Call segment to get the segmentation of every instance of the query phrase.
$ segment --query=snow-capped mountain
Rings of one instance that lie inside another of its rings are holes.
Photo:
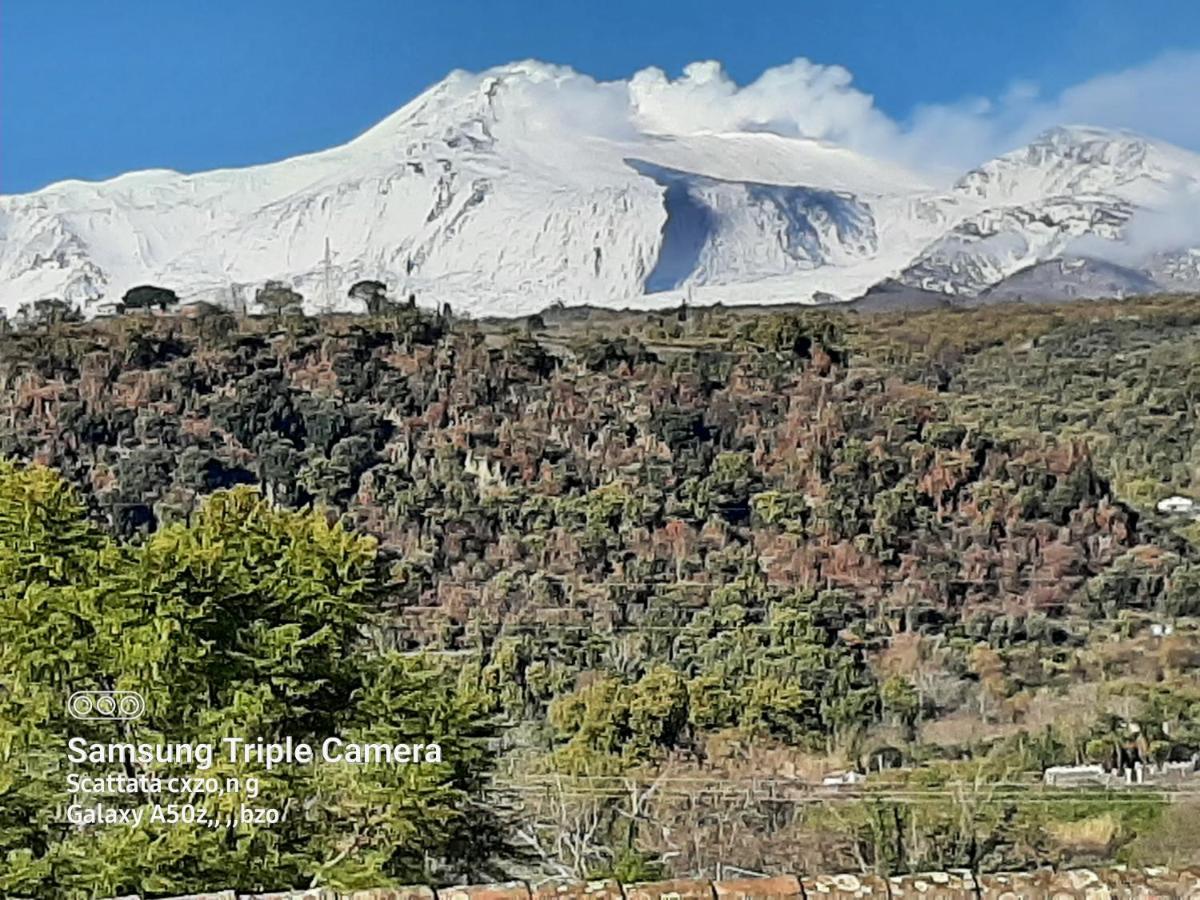
[[[574,108],[562,95],[577,76],[570,70],[527,61],[477,74],[455,73],[355,140],[332,150],[262,166],[189,175],[160,170],[133,173],[103,183],[62,182],[30,194],[0,198],[0,308],[11,316],[23,303],[58,296],[90,310],[144,282],[171,287],[182,296],[228,304],[252,301],[254,289],[270,278],[289,282],[306,295],[308,308],[353,308],[346,291],[358,279],[382,279],[394,294],[475,314],[522,314],[554,303],[673,306],[687,293],[697,302],[810,302],[830,296],[850,300],[882,281],[954,296],[976,296],[1016,273],[1064,254],[1121,247],[1139,215],[1200,197],[1200,156],[1132,135],[1084,128],[1059,128],[940,189],[915,172],[829,143],[760,131],[668,133],[606,121],[602,109]],[[1199,270],[1192,246],[1153,247],[1144,252],[1150,283],[1160,271],[1175,289],[1191,285]]]
[[[970,296],[986,291],[1014,273],[1074,251],[1102,257],[1113,255],[1147,270],[1153,262],[1149,253],[1124,240],[1136,217],[1164,210],[1186,210],[1200,215],[1200,156],[1129,134],[1082,127],[1050,129],[1027,146],[982,165],[959,179],[950,193],[965,206],[982,206],[982,210],[966,215],[911,262],[897,278],[900,283],[927,291]],[[1183,228],[1180,233],[1200,237],[1200,228]],[[1164,289],[1183,289],[1187,283],[1162,283]]]

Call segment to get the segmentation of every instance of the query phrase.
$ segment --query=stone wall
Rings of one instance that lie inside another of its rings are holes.
[[[247,895],[230,890],[178,897],[171,900],[851,900],[855,898],[954,900],[1159,900],[1200,899],[1200,870],[1130,869],[1117,867],[1104,869],[1044,870],[976,876],[965,870],[890,877],[848,875],[779,876],[725,881],[681,880],[621,885],[614,881],[579,882],[553,881],[530,884],[519,882],[434,889],[422,886],[340,893],[324,889]],[[141,900],[133,896],[113,900]]]

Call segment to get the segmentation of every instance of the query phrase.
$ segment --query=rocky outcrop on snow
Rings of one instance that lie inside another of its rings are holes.
[[[1145,272],[1098,260],[1079,257],[1064,256],[1031,265],[980,292],[976,302],[995,303],[1012,301],[1031,302],[1058,302],[1068,300],[1107,298],[1122,299],[1126,297],[1154,293],[1163,289],[1162,285]]]

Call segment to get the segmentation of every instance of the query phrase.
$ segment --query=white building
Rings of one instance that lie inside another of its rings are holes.
[[[1102,766],[1098,764],[1077,766],[1055,766],[1047,768],[1043,774],[1043,782],[1048,786],[1071,787],[1085,784],[1106,783],[1108,779],[1107,774]]]
[[[824,777],[822,781],[822,786],[831,786],[854,785],[863,783],[867,778],[864,774],[853,771],[832,773]]]
[[[1159,501],[1156,507],[1159,512],[1170,515],[1183,515],[1194,516],[1198,513],[1196,501],[1186,497],[1175,495]]]

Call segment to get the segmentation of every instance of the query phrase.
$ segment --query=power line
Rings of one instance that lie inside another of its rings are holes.
[[[323,263],[323,271],[324,291],[322,303],[324,313],[328,313],[332,311],[333,305],[331,267],[332,267],[331,256],[330,239],[326,235]]]
[[[616,799],[628,797],[632,789],[655,797],[752,799],[790,803],[814,804],[874,801],[895,804],[910,804],[961,801],[984,804],[1058,804],[1081,800],[1102,801],[1106,804],[1135,805],[1154,800],[1169,802],[1200,799],[1200,787],[1177,787],[1135,785],[1116,787],[1042,788],[1036,785],[1018,784],[999,791],[995,784],[967,785],[960,788],[923,788],[875,790],[790,782],[739,786],[736,782],[687,785],[672,784],[665,781],[616,784],[611,786],[563,784],[555,782],[535,783],[497,780],[491,784],[495,789],[519,795],[577,799]],[[578,776],[564,781],[587,780]]]
[[[493,628],[511,632],[533,630],[550,633],[589,632],[607,635],[614,634],[663,633],[700,638],[729,633],[749,632],[786,633],[789,623],[749,622],[738,624],[725,624],[717,622],[681,622],[676,624],[632,623],[616,624],[599,619],[593,615],[587,621],[571,622],[555,622],[542,620],[522,621],[515,619],[495,619],[465,618],[454,622],[465,629]],[[1052,619],[1054,625],[1075,627],[1086,626],[1091,629],[1113,624],[1110,619],[1071,616]],[[441,610],[426,607],[421,610],[422,615],[435,614]],[[451,614],[446,611],[445,616],[450,619]],[[564,610],[552,610],[560,614]],[[1193,632],[1180,632],[1187,635]],[[528,613],[523,609],[520,614]]]

